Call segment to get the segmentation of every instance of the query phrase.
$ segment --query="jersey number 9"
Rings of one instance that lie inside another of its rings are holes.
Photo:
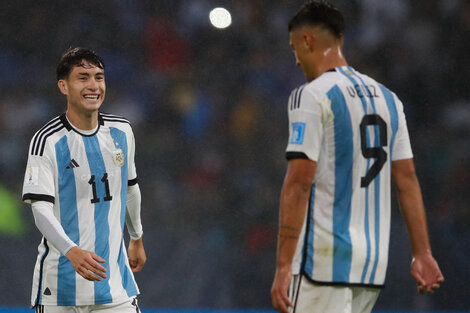
[[[360,125],[361,145],[361,150],[364,157],[368,159],[372,158],[376,159],[372,166],[368,170],[365,176],[361,177],[361,187],[365,188],[369,186],[372,181],[379,173],[383,167],[387,159],[387,152],[382,148],[387,146],[387,126],[385,122],[379,115],[375,114],[371,114],[369,115],[365,115],[362,120]],[[368,147],[367,142],[367,126],[378,126],[378,141],[379,147]]]

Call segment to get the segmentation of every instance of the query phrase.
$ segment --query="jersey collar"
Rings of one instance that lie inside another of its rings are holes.
[[[72,126],[66,117],[66,113],[65,112],[60,115],[60,119],[64,126],[68,131],[73,131],[81,135],[82,136],[89,137],[93,136],[99,131],[100,127],[100,126],[104,125],[104,121],[101,115],[101,113],[98,113],[98,126],[95,132],[91,134],[84,134],[79,131],[79,130]]]

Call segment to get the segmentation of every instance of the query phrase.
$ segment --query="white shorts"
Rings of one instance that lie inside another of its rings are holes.
[[[289,297],[293,305],[291,309],[291,313],[370,313],[380,293],[380,289],[358,286],[335,286],[315,284],[310,281],[302,275],[293,275],[291,284],[289,290]]]
[[[127,301],[119,304],[112,303],[96,305],[72,306],[63,306],[43,305],[39,305],[35,307],[36,313],[142,313],[138,307],[137,300],[136,298],[132,298]]]

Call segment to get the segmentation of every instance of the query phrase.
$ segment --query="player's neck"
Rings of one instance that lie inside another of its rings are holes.
[[[315,62],[316,67],[315,68],[315,73],[316,77],[318,77],[327,71],[334,68],[342,66],[347,66],[348,64],[339,46],[332,47],[326,48],[318,52],[316,56],[317,62]]]
[[[95,129],[98,123],[98,111],[88,112],[77,112],[69,108],[66,113],[66,115],[70,123],[76,128],[82,130],[90,130]]]

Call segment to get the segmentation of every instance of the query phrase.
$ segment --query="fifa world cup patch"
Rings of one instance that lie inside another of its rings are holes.
[[[25,176],[25,180],[24,185],[27,186],[38,186],[39,184],[39,167],[29,167]]]
[[[113,151],[113,161],[115,165],[121,167],[124,165],[125,159],[124,153],[123,153],[121,149],[116,149],[118,150]]]
[[[305,123],[295,122],[296,123],[292,123],[292,130],[291,137],[289,141],[290,144],[295,144],[302,145],[304,140],[305,128],[306,124]]]

